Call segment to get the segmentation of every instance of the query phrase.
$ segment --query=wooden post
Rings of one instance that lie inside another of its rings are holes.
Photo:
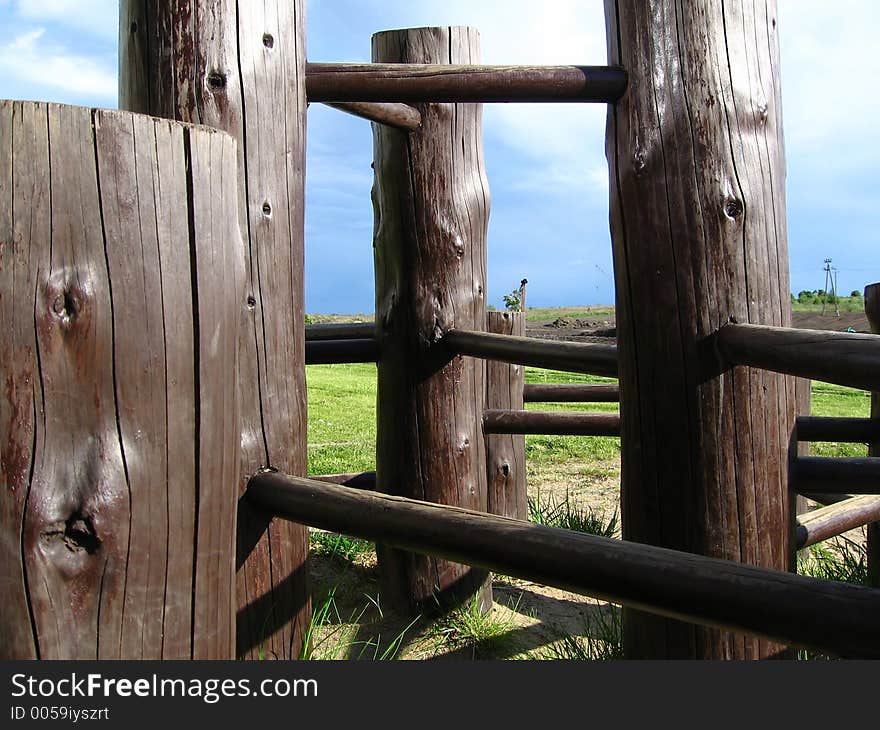
[[[228,659],[234,657],[235,513],[238,483],[237,343],[240,331],[236,300],[244,291],[244,261],[238,239],[236,149],[230,135],[125,113],[54,105],[2,101],[0,113],[0,370],[6,393],[0,404],[0,578],[5,606],[0,614],[0,656],[4,659]]]
[[[525,436],[516,434],[485,435],[487,454],[488,498],[488,513],[522,519],[528,519],[525,453]],[[523,394],[524,386],[524,366],[489,360],[487,364],[487,388],[486,409],[522,410],[524,406]],[[524,315],[520,312],[488,311],[486,331],[497,334],[524,336]]]
[[[794,379],[744,367],[723,372],[707,340],[712,333],[729,321],[790,327],[790,308],[776,7],[775,1],[760,5],[693,0],[685,10],[674,0],[605,0],[610,63],[622,65],[629,73],[629,91],[609,110],[607,144],[611,186],[611,221],[616,279],[622,427],[622,517],[624,539],[785,570],[789,567],[790,527],[787,463],[795,409]],[[660,619],[627,609],[624,616],[624,650],[629,657],[748,658],[779,654],[780,646],[739,635]]]
[[[528,280],[524,278],[521,280],[520,293],[520,311],[524,313],[526,312],[526,291]],[[520,335],[524,335],[524,328],[523,331]]]
[[[880,523],[876,522],[867,525],[867,560],[869,580],[873,586],[880,588]],[[880,334],[880,283],[875,283],[866,287],[864,293],[865,310],[872,334]],[[871,413],[871,418],[880,418],[880,391],[872,392]],[[880,441],[870,444],[869,456],[880,457]],[[876,380],[880,383],[880,372]]]
[[[243,323],[240,382],[242,415],[240,489],[243,494],[248,478],[265,465],[301,475],[306,473],[306,401],[304,357],[303,228],[305,127],[306,123],[304,0],[247,3],[228,0],[181,0],[172,4],[155,0],[122,0],[120,8],[120,106],[131,110],[218,127],[231,133],[239,143],[240,211],[242,238],[247,257],[247,290],[237,303]],[[243,501],[238,512],[238,596],[237,649],[239,657],[297,658],[310,617],[307,573],[308,534],[305,527],[268,519]]]
[[[445,333],[456,327],[485,331],[486,241],[489,201],[482,151],[482,107],[477,104],[418,104],[423,126],[411,134],[374,124],[376,321],[379,346],[377,416],[377,488],[394,494],[483,511],[487,509],[486,454],[480,419],[484,402],[486,368],[483,360],[451,355],[440,343]],[[424,608],[456,603],[486,584],[487,572],[433,558],[378,546],[385,597],[394,603]],[[478,33],[466,27],[445,27],[381,32],[373,37],[373,61],[387,63],[474,63],[479,57]],[[483,605],[490,605],[489,591],[483,590]]]

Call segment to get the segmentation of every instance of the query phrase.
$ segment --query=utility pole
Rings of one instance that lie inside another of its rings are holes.
[[[824,270],[826,274],[823,292],[823,302],[822,315],[825,314],[830,287],[830,294],[834,301],[836,316],[840,317],[839,304],[837,296],[837,269],[831,266],[832,260],[830,257],[823,260],[825,264]]]

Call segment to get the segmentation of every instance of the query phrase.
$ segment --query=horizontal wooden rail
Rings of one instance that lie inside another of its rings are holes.
[[[868,390],[880,390],[880,335],[804,330],[744,324],[727,324],[716,333],[716,343],[723,363],[727,366],[744,365],[826,382]]]
[[[861,496],[852,498],[814,510],[798,517],[796,528],[796,540],[798,549],[803,548],[842,534],[848,531],[880,520],[880,497],[872,496]]]
[[[371,339],[375,337],[375,325],[370,322],[365,323],[324,323],[305,326],[305,341],[310,342],[325,340]]]
[[[852,494],[880,494],[880,457],[849,457],[845,458],[815,457],[797,457],[793,464],[794,490],[809,497],[812,491],[833,494],[837,492]]]
[[[443,336],[442,342],[454,353],[531,366],[597,375],[617,376],[617,346],[586,343],[559,342],[540,339],[460,330],[451,330]]]
[[[500,410],[486,410],[483,416],[483,429],[485,434],[522,434],[600,436],[620,437],[620,415],[613,413],[600,413],[548,411]]]
[[[395,103],[345,102],[326,102],[328,106],[361,118],[407,131],[414,131],[421,126],[421,113],[411,105]]]
[[[619,386],[611,384],[607,385],[599,384],[525,384],[524,389],[524,402],[580,402],[587,403],[610,402],[619,402],[620,398]]]
[[[749,565],[528,523],[523,521],[282,475],[276,472],[262,472],[251,478],[246,495],[262,508],[279,517],[329,530],[388,544],[622,604],[677,619],[751,633],[844,656],[880,658],[880,590],[757,568]]]
[[[627,74],[622,68],[611,66],[504,66],[470,65],[329,63],[308,63],[307,67],[306,88],[309,101],[320,102],[559,102],[616,102],[627,88]]]
[[[804,442],[815,442],[819,441],[851,443],[869,443],[880,440],[880,418],[840,418],[805,416],[797,417],[797,440]]]
[[[307,341],[305,348],[305,361],[307,365],[324,364],[359,363],[376,362],[378,357],[378,348],[375,339],[345,339],[341,340],[327,340]]]
[[[309,476],[309,479],[320,481],[326,483],[335,484],[357,489],[361,489],[376,490],[376,471],[366,471],[368,472],[342,474],[320,475]]]

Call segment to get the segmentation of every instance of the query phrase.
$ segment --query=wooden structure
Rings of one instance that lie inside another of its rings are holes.
[[[244,292],[244,256],[238,241],[236,147],[228,134],[124,113],[63,106],[0,101],[0,318],[3,334],[0,370],[6,393],[0,404],[0,480],[0,576],[5,600],[0,620],[0,650],[4,659],[226,659],[235,657],[234,555],[238,470],[238,303]]]
[[[0,104],[0,308],[5,396],[0,402],[0,578],[10,590],[0,624],[0,650],[10,657],[296,657],[309,611],[306,524],[378,540],[385,585],[403,604],[429,608],[487,593],[489,569],[624,603],[626,653],[630,657],[786,657],[790,642],[848,656],[876,656],[880,638],[880,591],[791,575],[794,550],[869,522],[869,570],[879,580],[877,402],[869,419],[811,419],[795,379],[811,378],[878,391],[880,336],[790,330],[775,3],[762,8],[695,0],[685,20],[674,0],[606,0],[610,65],[603,67],[480,67],[476,32],[461,27],[390,31],[374,37],[374,64],[306,64],[303,3],[122,0],[120,96],[125,107],[167,118],[9,102]],[[607,102],[619,346],[549,342],[521,336],[513,320],[486,324],[485,249],[488,197],[482,158],[479,102]],[[305,113],[307,101],[325,101],[375,123],[376,324],[304,328],[302,277]],[[623,445],[623,541],[572,534],[523,522],[522,433],[619,433]],[[305,362],[378,362],[379,414],[377,472],[305,479]],[[620,378],[616,386],[521,386],[522,364]],[[621,401],[621,414],[523,412],[522,404],[545,400]],[[805,451],[809,439],[870,440],[867,459],[816,459]],[[875,333],[880,321],[880,285],[871,285],[864,298]],[[828,505],[794,521],[796,492]],[[225,134],[168,120],[206,123]]]
[[[477,104],[420,104],[421,128],[407,135],[391,127],[374,127],[375,212],[376,334],[379,347],[377,413],[377,477],[379,488],[395,494],[484,511],[487,507],[485,447],[479,420],[485,389],[486,368],[484,361],[452,356],[439,343],[454,328],[485,329],[486,248],[489,202],[482,151],[481,106]],[[431,557],[404,553],[381,544],[377,547],[385,595],[397,604],[424,608],[455,603],[484,583],[483,604],[492,603],[486,572]],[[464,27],[389,31],[373,36],[373,60],[378,63],[471,63],[479,59],[478,34]]]
[[[622,426],[622,526],[625,539],[782,570],[789,566],[787,456],[795,409],[794,381],[773,373],[716,361],[706,339],[728,322],[790,327],[790,310],[777,40],[775,10],[740,4],[696,3],[689,13],[702,19],[684,22],[674,1],[606,0],[610,62],[624,66],[630,74],[629,89],[608,114],[607,148],[611,182],[611,222],[615,267]],[[779,647],[759,640],[628,611],[624,615],[624,643],[629,657],[755,658],[778,653]]]
[[[242,324],[240,348],[241,437],[240,492],[257,469],[270,466],[295,474],[306,474],[306,410],[304,337],[304,248],[305,62],[304,0],[239,3],[228,0],[186,0],[169,4],[160,0],[120,0],[120,106],[125,109],[209,125],[228,131],[239,143],[239,208],[242,244],[247,257],[246,288],[237,305]],[[306,569],[308,538],[306,529],[288,522],[272,521],[242,501],[238,511],[238,655],[244,657],[294,658],[300,654],[303,633],[311,616]]]
[[[489,513],[526,520],[528,516],[524,434],[511,434],[491,433],[485,429],[485,419],[483,425],[486,444],[486,459],[488,486],[487,509]],[[490,361],[487,365],[487,383],[484,415],[491,410],[514,411],[522,412],[524,405],[524,368],[518,364]],[[512,336],[523,336],[525,329],[525,318],[523,312],[497,311],[488,311],[486,329],[489,333]]]
[[[867,552],[868,572],[874,586],[880,589],[880,519],[867,525]],[[880,336],[880,283],[874,283],[865,288],[864,296],[865,310],[872,333]],[[872,396],[871,415],[872,419],[880,419],[880,378],[876,378]],[[876,458],[880,457],[880,437],[875,436],[869,440],[869,456]]]

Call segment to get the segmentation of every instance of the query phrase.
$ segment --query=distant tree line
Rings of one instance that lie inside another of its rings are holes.
[[[835,304],[844,298],[822,290],[801,290],[796,297],[792,292],[791,297],[792,303],[796,302],[802,304],[821,304],[826,303]],[[857,290],[853,290],[849,296],[853,298],[858,298],[862,297],[862,293]]]

